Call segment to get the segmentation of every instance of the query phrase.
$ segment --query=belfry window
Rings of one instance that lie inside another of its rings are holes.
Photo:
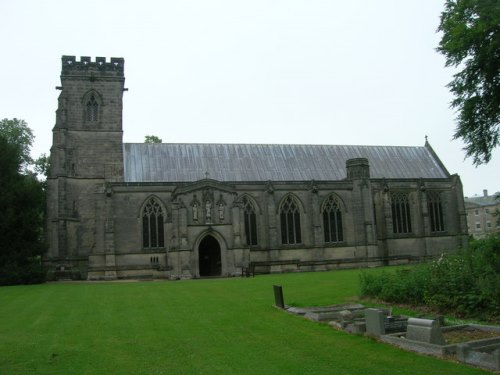
[[[164,247],[164,216],[162,208],[155,198],[150,198],[144,207],[142,215],[143,233],[143,248],[160,248]]]
[[[343,241],[343,234],[342,215],[340,207],[340,202],[335,196],[331,195],[324,203],[322,213],[323,213],[323,217],[324,239],[326,243],[337,243]]]
[[[257,245],[257,229],[256,216],[255,209],[252,203],[247,197],[243,197],[244,221],[246,240],[246,244],[250,246],[251,245]]]
[[[92,94],[86,104],[86,121],[89,121],[94,122],[98,120],[98,113],[99,105],[96,99],[94,94]]]
[[[291,196],[288,196],[281,205],[280,210],[281,232],[282,244],[296,244],[301,243],[301,235],[300,218],[300,214],[298,206],[295,201]]]
[[[431,232],[442,232],[445,230],[444,225],[444,219],[442,205],[442,198],[440,192],[428,192],[427,195],[428,208],[430,220]]]
[[[409,197],[407,193],[391,193],[391,205],[393,228],[393,233],[398,234],[412,233],[411,220],[411,215],[410,210]]]

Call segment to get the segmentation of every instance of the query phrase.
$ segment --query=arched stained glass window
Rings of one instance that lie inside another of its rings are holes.
[[[164,214],[161,206],[155,198],[150,198],[144,207],[142,215],[143,229],[143,248],[159,248],[164,247]]]
[[[288,196],[283,202],[280,208],[281,234],[282,240],[282,244],[296,244],[301,243],[300,211],[297,204],[292,196]]]
[[[98,120],[98,114],[99,104],[94,94],[92,94],[89,98],[86,104],[86,121],[89,121],[94,122]]]
[[[254,206],[251,201],[247,197],[243,197],[242,201],[243,203],[244,217],[244,221],[246,240],[247,245],[257,245],[257,228],[256,215]]]
[[[343,241],[343,230],[342,217],[341,206],[339,200],[335,195],[330,195],[323,205],[322,211],[323,217],[324,239],[326,243],[335,243]]]

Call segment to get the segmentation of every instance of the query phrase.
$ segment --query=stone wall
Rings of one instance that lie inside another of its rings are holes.
[[[405,257],[418,259],[454,249],[465,241],[466,226],[461,184],[458,176],[436,179],[371,179],[370,162],[366,157],[346,160],[346,179],[335,181],[252,181],[224,183],[206,178],[193,183],[123,183],[122,100],[124,89],[124,60],[82,57],[78,62],[74,56],[63,56],[61,82],[51,153],[52,169],[48,180],[47,231],[50,248],[44,261],[50,268],[69,270],[71,275],[91,279],[112,279],[126,277],[200,277],[201,262],[214,255],[206,255],[202,244],[205,237],[212,236],[220,251],[220,259],[212,259],[220,269],[219,276],[239,275],[244,268],[256,262],[262,272],[312,271],[404,261]],[[160,206],[163,213],[161,224],[164,242],[161,246],[143,247],[143,209],[152,197]],[[343,238],[337,242],[325,242],[322,208],[325,201],[333,194],[340,209]],[[292,230],[294,236],[300,233],[300,239],[283,245],[280,209],[288,197],[295,203],[300,221],[300,231]],[[394,191],[407,196],[411,231],[396,233],[391,203]],[[445,229],[432,233],[427,198],[427,191],[438,192],[441,196]],[[245,198],[253,204],[256,216],[258,244],[248,245],[245,230]]]
[[[110,59],[98,58],[94,61],[87,57],[82,57],[78,62],[74,56],[63,56],[62,63],[61,86],[55,125],[53,129],[53,144],[51,150],[51,173],[48,179],[47,228],[49,248],[45,261],[50,267],[76,268],[76,272],[85,272],[89,254],[106,250],[105,222],[103,212],[105,205],[104,197],[106,183],[123,181],[122,105],[122,99],[124,88],[123,59]],[[92,113],[88,110],[93,104]]]

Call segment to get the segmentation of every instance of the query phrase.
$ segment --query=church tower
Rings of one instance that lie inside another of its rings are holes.
[[[85,275],[89,254],[105,252],[104,225],[106,185],[110,183],[123,181],[122,102],[124,87],[124,58],[113,58],[108,62],[104,57],[96,57],[95,62],[89,57],[83,57],[78,61],[72,56],[62,56],[61,86],[57,87],[61,92],[58,101],[51,153],[51,169],[48,181],[47,230],[49,249],[44,261],[59,272],[71,272],[71,277],[77,277],[81,273]]]

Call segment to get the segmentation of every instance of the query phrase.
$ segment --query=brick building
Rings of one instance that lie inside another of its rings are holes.
[[[51,156],[52,167],[48,182],[48,237],[50,248],[44,260],[56,276],[92,279],[110,279],[130,277],[182,278],[239,275],[245,267],[254,266],[263,272],[310,271],[365,265],[388,264],[406,259],[433,256],[456,248],[464,243],[467,234],[466,219],[460,178],[448,172],[427,141],[423,147],[235,144],[124,144],[122,140],[122,97],[124,90],[124,60],[82,57],[79,61],[73,56],[62,56],[61,82]]]

